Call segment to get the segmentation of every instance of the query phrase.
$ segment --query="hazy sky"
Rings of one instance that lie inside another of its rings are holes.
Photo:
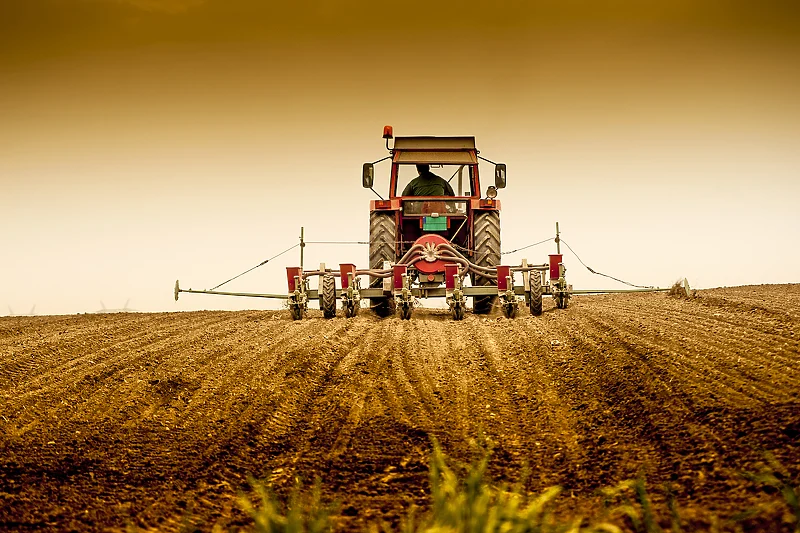
[[[382,125],[393,124],[396,135],[475,135],[483,156],[508,164],[509,187],[501,192],[504,250],[511,250],[551,236],[558,220],[565,240],[595,269],[637,283],[667,286],[681,276],[700,287],[800,281],[800,210],[800,4],[792,1],[546,2],[286,2],[277,7],[258,0],[29,0],[0,3],[0,217],[1,224],[0,311],[72,313],[125,305],[144,311],[278,307],[262,300],[185,295],[175,304],[170,293],[176,277],[184,287],[209,288],[296,243],[301,224],[308,240],[367,240],[370,191],[360,188],[360,164],[383,157]],[[226,287],[233,291],[284,292],[285,267],[299,262],[295,254],[281,257]],[[368,262],[365,246],[309,245],[306,263]],[[576,288],[622,287],[587,272],[567,251],[568,276]],[[507,258],[543,262],[553,248],[541,246]]]

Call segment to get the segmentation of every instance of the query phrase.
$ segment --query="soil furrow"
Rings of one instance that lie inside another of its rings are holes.
[[[186,521],[206,532],[216,525],[234,530],[249,524],[236,502],[237,493],[248,490],[248,476],[264,479],[279,496],[286,496],[298,477],[307,484],[319,477],[324,497],[342,503],[333,519],[338,531],[367,531],[376,519],[397,527],[410,505],[428,506],[428,459],[434,438],[441,443],[458,472],[476,456],[475,444],[484,438],[494,451],[489,473],[499,482],[518,481],[524,464],[530,466],[526,489],[537,492],[557,483],[568,489],[557,510],[566,517],[589,515],[603,507],[596,491],[643,473],[657,494],[653,504],[664,507],[660,487],[667,483],[678,497],[687,528],[709,528],[711,514],[728,516],[775,500],[740,474],[755,471],[767,451],[785,466],[787,479],[800,479],[800,385],[797,322],[800,311],[800,285],[702,290],[694,300],[642,294],[575,297],[567,310],[557,310],[547,298],[543,315],[535,318],[523,309],[517,319],[470,315],[455,323],[446,311],[417,309],[411,321],[370,315],[326,320],[313,309],[303,321],[291,321],[288,312],[216,312],[0,318],[0,530],[121,531],[128,525],[178,532]],[[744,528],[764,530],[764,519]]]
[[[658,336],[671,337],[675,342],[693,334],[715,348],[728,352],[735,351],[742,357],[763,362],[761,347],[773,347],[769,362],[787,367],[794,367],[800,359],[800,340],[794,338],[793,332],[795,324],[791,322],[772,326],[766,331],[761,327],[752,327],[760,322],[750,320],[739,323],[719,317],[700,313],[692,314],[681,312],[664,313],[645,306],[606,305],[602,309],[602,316],[609,318],[613,317],[620,322],[635,323],[645,331],[649,330]]]
[[[731,359],[731,354],[725,354],[721,357],[703,341],[702,337],[683,340],[678,343],[661,344],[651,342],[640,334],[636,328],[620,327],[608,320],[591,318],[591,322],[599,328],[606,330],[630,351],[645,359],[663,359],[664,366],[671,367],[668,380],[686,384],[704,391],[709,399],[724,400],[731,405],[755,405],[777,400],[785,396],[787,387],[777,387],[766,379],[754,380],[743,374],[738,358]],[[788,389],[793,390],[790,382]]]

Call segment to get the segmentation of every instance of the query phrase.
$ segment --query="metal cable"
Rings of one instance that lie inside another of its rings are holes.
[[[304,241],[305,244],[327,244],[348,245],[366,245],[371,243],[368,241]]]
[[[324,244],[347,245],[367,245],[372,244],[379,241],[304,241],[305,244]],[[397,241],[398,243],[403,244],[412,244],[417,241]]]
[[[513,253],[545,243],[555,239],[552,237],[523,247],[514,250],[501,252],[501,255],[504,255]],[[455,244],[451,243],[456,248],[465,252],[473,254],[479,253],[478,251],[474,250]],[[490,252],[484,252],[484,255],[488,253]]]
[[[528,245],[511,251],[501,252],[501,255],[504,255],[518,252],[544,243],[554,240],[553,236],[550,238],[546,239],[533,244]]]
[[[228,280],[208,290],[215,290],[220,287],[244,275],[276,258],[300,246],[300,242],[274,256],[263,261],[255,266]]]
[[[633,287],[647,289],[652,289],[656,287],[652,286],[643,286],[634,284],[603,273],[598,272],[593,269],[584,263],[580,258],[563,238],[559,239],[572,253],[584,267],[592,273],[598,275],[603,276],[616,281],[627,285]]]

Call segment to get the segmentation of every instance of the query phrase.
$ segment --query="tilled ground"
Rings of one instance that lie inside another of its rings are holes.
[[[357,319],[323,319],[317,311],[301,322],[291,322],[287,312],[214,312],[2,318],[0,326],[0,530],[122,530],[128,525],[177,531],[184,523],[235,528],[248,522],[236,505],[236,494],[247,489],[247,476],[265,479],[282,495],[299,478],[320,478],[325,496],[341,502],[334,522],[343,530],[358,530],[379,519],[395,525],[413,503],[424,508],[428,502],[428,457],[434,436],[455,461],[469,462],[475,437],[482,434],[495,443],[491,472],[496,481],[515,481],[528,464],[527,490],[537,492],[556,484],[566,487],[557,512],[585,516],[599,509],[598,489],[644,474],[658,507],[666,484],[677,497],[685,524],[697,525],[781,500],[741,475],[757,469],[766,451],[774,454],[795,481],[800,475],[800,284],[707,290],[691,301],[655,294],[578,297],[562,312],[546,300],[544,316],[514,319],[471,316],[458,323],[441,311],[417,311],[411,321],[375,318],[365,311]],[[780,504],[748,527],[782,529]]]

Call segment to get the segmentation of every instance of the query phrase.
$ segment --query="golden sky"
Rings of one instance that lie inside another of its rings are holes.
[[[502,192],[504,248],[511,249],[548,237],[559,219],[567,239],[590,266],[639,283],[666,285],[683,275],[700,286],[799,281],[800,258],[794,248],[800,226],[796,205],[800,195],[800,3],[775,1],[423,2],[384,3],[367,1],[273,3],[250,0],[33,0],[0,3],[0,207],[5,245],[0,272],[0,304],[47,313],[80,312],[125,303],[143,310],[258,307],[264,302],[196,298],[170,302],[170,286],[175,277],[196,288],[212,286],[294,243],[300,225],[315,238],[366,238],[369,192],[359,188],[360,165],[384,156],[381,127],[391,123],[398,135],[475,135],[483,155],[509,164],[509,188]],[[293,257],[242,278],[237,290],[282,292],[283,269]],[[322,247],[309,249],[310,261],[365,263],[365,249]],[[568,265],[575,287],[609,286],[572,261]],[[537,249],[526,258],[538,260],[551,250]],[[764,257],[770,258],[769,269],[755,268]]]

